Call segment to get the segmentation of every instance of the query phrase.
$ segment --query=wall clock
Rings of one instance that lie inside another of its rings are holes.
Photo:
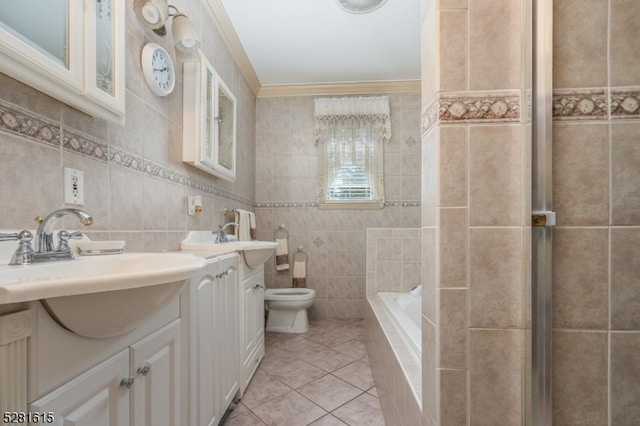
[[[148,43],[143,48],[141,56],[141,63],[144,76],[147,83],[153,93],[159,96],[166,96],[170,94],[174,88],[175,84],[175,70],[170,56],[166,50],[156,43]]]

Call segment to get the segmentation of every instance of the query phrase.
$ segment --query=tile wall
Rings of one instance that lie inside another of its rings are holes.
[[[530,141],[525,90],[529,84],[527,59],[529,51],[529,0],[423,0],[422,19],[422,245],[423,321],[423,425],[518,425],[523,424],[525,402],[523,397],[525,364],[526,291],[529,265],[528,220],[530,192]]]
[[[289,250],[291,257],[299,246],[307,253],[307,287],[316,290],[316,300],[310,311],[311,318],[365,318],[365,234],[367,228],[418,228],[420,224],[420,124],[419,120],[420,98],[418,94],[389,94],[392,126],[392,139],[384,148],[384,177],[386,204],[383,210],[320,210],[317,206],[318,149],[315,144],[313,114],[314,98],[310,96],[298,97],[260,98],[256,102],[256,213],[259,239],[273,240],[275,231],[282,223],[289,234]],[[266,287],[292,287],[291,271],[276,272],[273,263],[267,263],[265,270]]]
[[[142,27],[136,19],[131,2],[126,1],[126,50],[123,54],[126,62],[126,124],[121,126],[90,117],[20,83],[0,73],[0,198],[4,201],[0,210],[0,229],[35,229],[33,218],[63,207],[63,167],[72,167],[83,171],[85,183],[85,209],[93,215],[95,222],[86,232],[92,239],[121,239],[127,242],[126,251],[159,251],[176,250],[188,230],[212,229],[223,222],[222,207],[251,207],[254,201],[255,171],[255,97],[235,64],[204,3],[198,0],[179,0],[173,3],[188,16],[199,30],[203,51],[238,99],[238,177],[233,184],[200,172],[182,162],[182,69],[174,58],[178,75],[176,87],[172,94],[165,98],[154,96],[144,81],[140,64],[140,53],[145,43],[156,42],[172,52],[170,37],[161,37]],[[203,195],[204,213],[194,217],[187,216],[186,195]],[[78,226],[70,221],[68,227]]]
[[[554,202],[558,223],[554,231],[553,296],[554,333],[553,338],[553,408],[554,422],[561,424],[603,425],[634,425],[640,417],[640,256],[640,70],[640,62],[635,41],[640,35],[640,4],[633,0],[562,0],[554,2],[554,150]]]

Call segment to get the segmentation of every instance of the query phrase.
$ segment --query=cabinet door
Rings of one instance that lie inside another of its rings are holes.
[[[131,388],[132,392],[131,400],[133,415],[133,426],[159,426],[164,425],[171,426],[180,424],[180,404],[181,400],[180,389],[180,340],[181,320],[178,319],[130,347],[130,373],[135,379]]]
[[[52,412],[55,418],[55,424],[59,425],[88,426],[122,426],[129,425],[130,408],[129,391],[127,387],[121,385],[120,381],[129,376],[129,353],[128,348],[95,367],[30,404],[29,411],[34,412]]]
[[[214,305],[214,291],[217,279],[212,274],[208,274],[191,283],[190,296],[190,305],[189,314],[191,319],[190,332],[190,362],[191,416],[193,425],[202,426],[217,424],[220,419],[214,372],[215,351],[218,347],[215,340],[214,319],[215,312]],[[217,268],[217,263],[208,266],[209,271]]]
[[[124,114],[125,109],[124,54],[124,23],[125,16],[124,9],[126,2],[119,0],[103,0],[99,1],[87,1],[85,14],[86,24],[85,37],[86,41],[85,54],[85,94],[94,102],[118,115]]]
[[[239,294],[238,271],[238,258],[236,254],[232,258],[224,259],[220,262],[220,268],[221,278],[217,284],[215,297],[216,315],[216,329],[220,337],[216,340],[218,360],[218,370],[220,374],[222,413],[231,404],[239,388],[239,371],[240,366],[239,353],[239,342],[238,338],[239,330]]]

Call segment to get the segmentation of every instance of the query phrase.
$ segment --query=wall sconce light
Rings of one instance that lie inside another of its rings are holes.
[[[200,42],[195,28],[189,19],[174,6],[168,4],[167,0],[134,0],[134,9],[137,17],[146,27],[151,29],[157,34],[163,36],[167,33],[165,23],[172,17],[171,33],[173,37],[175,53],[178,60],[182,62],[197,61]],[[173,9],[175,13],[170,12],[169,8]]]

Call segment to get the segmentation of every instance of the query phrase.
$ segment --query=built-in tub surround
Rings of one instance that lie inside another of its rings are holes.
[[[126,50],[124,60],[126,64],[126,124],[121,126],[87,116],[5,75],[0,73],[0,195],[7,200],[18,200],[34,212],[26,215],[23,208],[13,208],[17,203],[4,203],[2,229],[28,229],[33,227],[32,218],[37,214],[63,207],[63,167],[69,167],[84,171],[85,203],[82,208],[92,213],[96,221],[86,232],[93,240],[126,240],[127,251],[158,251],[177,250],[187,231],[197,229],[213,229],[223,223],[222,208],[230,205],[248,209],[253,208],[255,179],[255,96],[229,54],[207,6],[201,1],[189,0],[181,4],[180,10],[192,18],[202,41],[201,48],[238,98],[238,169],[244,172],[232,183],[211,177],[182,162],[182,85],[178,84],[169,97],[154,96],[144,81],[140,64],[140,53],[145,42],[152,41],[159,43],[169,50],[171,37],[158,37],[138,23],[131,2],[126,2]],[[187,195],[202,195],[204,214],[187,216]],[[64,223],[69,228],[78,226],[70,220]],[[176,80],[181,82],[181,69]]]
[[[421,263],[420,228],[409,229],[375,228],[367,230],[367,315],[366,319],[367,339],[367,350],[381,405],[387,424],[408,425],[420,424],[422,401],[422,337],[420,324],[422,316],[422,298],[409,293],[419,282]],[[395,298],[408,298],[411,303],[410,308],[395,304]]]

